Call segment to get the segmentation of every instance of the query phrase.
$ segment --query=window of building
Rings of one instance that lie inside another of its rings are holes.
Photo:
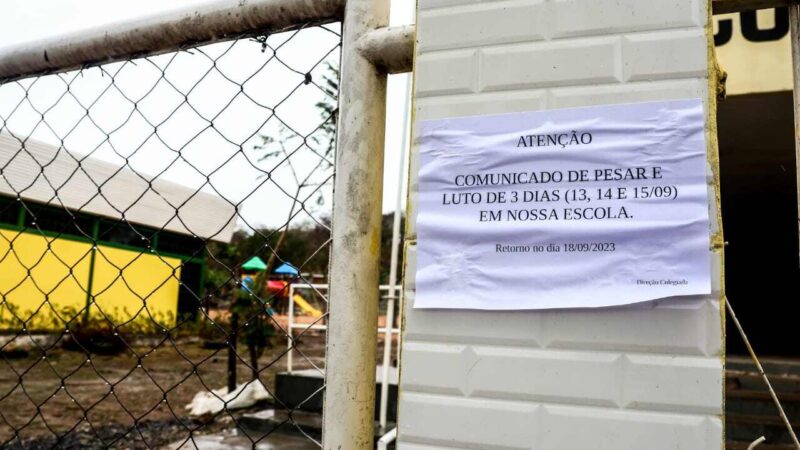
[[[181,271],[181,283],[178,300],[178,316],[179,320],[184,320],[189,319],[193,320],[197,318],[198,308],[201,304],[201,300],[203,294],[201,283],[203,268],[200,262],[188,261],[183,264]]]
[[[17,225],[18,217],[19,217],[20,205],[15,199],[7,197],[0,196],[0,223],[8,225]]]
[[[147,248],[147,246],[153,244],[156,234],[156,230],[147,227],[134,224],[121,220],[101,219],[99,226],[98,240],[137,248]]]
[[[190,256],[200,256],[204,254],[205,243],[203,239],[186,235],[165,231],[159,233],[158,250],[164,252]]]
[[[72,212],[59,206],[44,205],[23,201],[23,203],[26,208],[25,226],[33,231],[38,230],[47,233],[52,233],[65,234],[87,238],[92,238],[94,218],[86,214],[76,212]]]

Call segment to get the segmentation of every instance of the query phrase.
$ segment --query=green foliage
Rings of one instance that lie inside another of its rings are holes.
[[[270,248],[275,248],[281,230],[264,228],[255,233],[247,233],[240,230],[235,233],[231,243],[226,245],[214,243],[213,253],[219,262],[209,260],[208,265],[207,282],[210,287],[217,288],[226,284],[229,288],[226,295],[230,297],[234,282],[231,273],[222,266],[233,267],[253,256],[258,256],[267,261],[272,254]],[[287,231],[283,243],[278,251],[281,260],[290,262],[296,265],[302,264],[302,271],[306,273],[326,275],[328,271],[329,255],[329,246],[325,244],[331,235],[326,227],[330,227],[330,218],[324,218],[323,225],[307,224],[295,226]],[[381,283],[388,282],[391,252],[393,213],[386,213],[382,219],[381,256]],[[400,268],[402,268],[402,239],[400,245]],[[261,236],[270,236],[266,240]]]
[[[22,330],[32,333],[43,333],[60,332],[67,329],[71,332],[83,330],[96,330],[100,333],[106,330],[117,330],[132,334],[145,335],[160,334],[175,325],[175,316],[171,313],[162,313],[150,314],[145,310],[137,311],[136,317],[126,308],[103,309],[102,314],[96,304],[91,305],[88,315],[85,308],[78,310],[72,307],[54,308],[50,303],[46,303],[36,310],[27,309],[23,310],[8,302],[2,302],[0,306],[0,332],[13,334]]]
[[[282,181],[282,189],[292,194],[293,199],[283,226],[276,230],[262,230],[246,237],[239,233],[227,249],[228,256],[236,256],[231,263],[223,263],[227,268],[225,274],[210,274],[210,279],[217,280],[239,276],[232,269],[253,256],[261,256],[266,262],[266,269],[249,288],[234,290],[231,311],[245,320],[239,332],[249,350],[254,379],[258,374],[258,359],[268,345],[274,330],[269,323],[270,307],[269,303],[270,295],[266,288],[266,280],[280,260],[291,261],[303,270],[324,274],[327,270],[329,232],[326,226],[317,223],[292,226],[295,215],[301,208],[308,212],[325,204],[325,190],[319,188],[329,183],[335,149],[335,135],[337,120],[337,104],[339,71],[335,65],[328,63],[320,81],[316,83],[325,94],[316,106],[322,120],[317,130],[308,136],[302,136],[282,125],[277,136],[261,135],[262,144],[254,147],[261,152],[259,161],[276,160],[276,166],[289,173],[294,184]],[[293,157],[299,148],[319,157],[313,162],[296,163]],[[313,195],[315,204],[302,200]],[[270,178],[276,176],[270,172]],[[216,270],[210,265],[210,271]]]
[[[321,78],[313,81],[326,93],[316,106],[322,120],[319,128],[310,136],[304,138],[285,128],[280,129],[276,136],[261,135],[261,144],[257,146],[260,161],[276,161],[283,170],[289,173],[293,182],[284,182],[280,185],[295,198],[283,226],[276,228],[262,228],[250,233],[240,230],[236,232],[229,244],[210,243],[207,264],[207,288],[215,297],[229,303],[231,312],[237,314],[240,319],[239,336],[248,347],[252,365],[256,367],[257,359],[269,345],[275,331],[269,316],[271,295],[266,290],[266,277],[282,262],[291,262],[304,273],[327,276],[329,262],[330,216],[318,213],[319,223],[312,221],[293,223],[294,215],[301,207],[309,211],[325,205],[325,198],[320,189],[314,201],[300,204],[299,200],[317,190],[321,183],[328,179],[333,163],[338,107],[337,100],[339,80],[339,68],[329,63]],[[259,275],[253,283],[253,296],[239,287],[239,265],[256,255],[266,262],[267,270]],[[390,264],[393,214],[387,214],[382,219],[383,233],[381,243],[381,282],[387,283]],[[292,151],[302,144],[321,158],[317,162],[298,166],[291,160]]]
[[[63,347],[68,350],[86,352],[103,355],[113,355],[122,353],[128,348],[124,339],[113,325],[105,320],[91,318],[85,322],[70,327],[70,333],[63,343]]]
[[[65,334],[61,344],[65,349],[85,353],[108,355],[118,354],[127,351],[129,344],[135,341],[138,337],[162,335],[173,326],[175,319],[172,314],[160,314],[153,318],[142,310],[134,319],[129,311],[117,309],[102,312],[108,317],[106,318],[94,305],[90,314],[85,314],[85,309],[80,310],[70,307],[55,310],[48,304],[37,310],[21,310],[8,302],[0,304],[0,333],[25,336],[39,334]]]
[[[315,105],[319,111],[321,117],[324,121],[321,127],[322,135],[326,137],[325,142],[325,156],[330,157],[333,155],[335,148],[335,135],[338,122],[338,106],[336,102],[338,96],[340,72],[338,67],[330,63],[326,63],[326,71],[324,72],[320,86],[326,94],[325,98]]]

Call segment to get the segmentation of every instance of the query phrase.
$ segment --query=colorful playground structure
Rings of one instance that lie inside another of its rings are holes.
[[[314,318],[318,318],[322,316],[323,312],[317,308],[307,299],[290,288],[290,284],[299,277],[300,274],[297,268],[289,263],[283,263],[273,271],[273,276],[282,277],[287,279],[266,279],[267,289],[273,300],[272,304],[280,310],[288,310],[291,303],[298,306],[304,314]],[[267,270],[267,266],[260,257],[254,256],[244,263],[241,267],[243,271],[242,279],[245,284],[251,284],[255,282],[256,274]]]

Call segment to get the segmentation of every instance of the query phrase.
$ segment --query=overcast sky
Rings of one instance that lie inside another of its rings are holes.
[[[336,36],[324,30],[312,29],[292,37],[278,35],[270,37],[269,46],[277,48],[280,61],[272,60],[264,70],[258,70],[270,57],[260,52],[260,44],[250,41],[215,44],[202,49],[211,58],[221,57],[217,63],[223,72],[200,77],[211,65],[210,58],[180,53],[173,62],[171,54],[153,58],[153,64],[112,65],[63,78],[45,77],[27,91],[31,102],[16,110],[6,125],[13,132],[56,144],[66,134],[65,147],[75,153],[95,152],[91,156],[121,164],[129,157],[128,164],[140,173],[151,175],[165,171],[162,177],[191,187],[201,187],[210,172],[213,186],[204,185],[203,190],[214,191],[234,201],[243,201],[242,214],[251,225],[275,226],[284,222],[292,201],[281,190],[291,191],[292,175],[284,166],[273,174],[275,183],[258,180],[259,174],[270,170],[277,160],[258,162],[260,152],[251,148],[260,141],[257,136],[247,138],[255,132],[277,136],[280,128],[276,120],[260,126],[269,111],[258,105],[277,106],[276,114],[287,125],[303,134],[311,132],[321,121],[313,105],[325,96],[315,86],[303,85],[289,95],[303,77],[292,70],[311,71],[318,82],[324,72],[321,66],[311,69],[320,59],[335,60]],[[102,0],[5,0],[0,18],[0,47],[13,46],[178,8],[208,2],[193,0],[138,0],[134,2]],[[401,149],[404,103],[406,99],[407,75],[390,76],[387,110],[387,135],[384,198],[384,212],[393,211],[398,187],[398,162]],[[7,85],[0,88],[0,114],[7,116],[24,94],[25,81],[20,85]],[[396,25],[412,23],[414,0],[393,0],[391,23]],[[316,167],[320,159],[309,151],[301,151],[291,157],[302,178]],[[85,119],[80,103],[87,104],[109,85],[109,74],[117,73],[114,85],[93,107],[91,121]],[[254,75],[245,85],[249,98],[236,95],[238,86],[225,79],[245,80]],[[185,93],[201,80],[201,84],[189,96],[193,109],[184,105],[180,92]],[[73,83],[69,89],[77,97],[56,101],[64,92],[64,79]],[[214,119],[215,130],[202,131],[207,122],[200,117],[213,118],[221,110],[226,111]],[[163,69],[173,86],[156,83]],[[39,112],[49,108],[47,124],[38,123]],[[133,105],[122,96],[142,99],[132,115]],[[158,136],[151,136],[153,123],[160,123]],[[245,155],[239,153],[234,143],[245,143]],[[169,149],[181,146],[181,157]],[[114,130],[109,141],[104,143],[108,130]],[[312,195],[310,187],[301,196]],[[213,170],[223,164],[223,170]]]

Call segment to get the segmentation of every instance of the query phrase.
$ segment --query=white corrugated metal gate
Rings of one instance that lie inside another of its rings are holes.
[[[405,275],[405,302],[399,414],[399,449],[412,450],[441,448],[554,449],[719,449],[723,447],[723,314],[720,307],[722,268],[716,176],[716,130],[707,125],[713,254],[713,293],[706,297],[667,299],[627,307],[592,310],[494,312],[414,309],[415,235],[417,152],[412,150]],[[712,65],[709,4],[702,0],[518,0],[479,2],[475,0],[419,0],[416,55],[414,106],[415,121],[461,116],[698,97],[704,99],[708,124],[715,124],[716,73]]]

